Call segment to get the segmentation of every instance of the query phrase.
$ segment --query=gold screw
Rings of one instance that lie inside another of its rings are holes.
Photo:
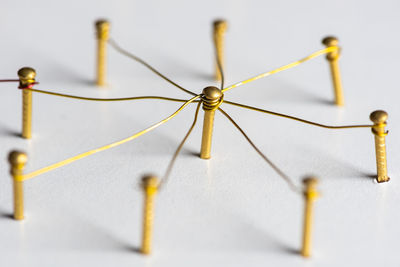
[[[14,220],[20,220],[24,219],[24,207],[23,184],[23,180],[22,182],[23,174],[23,170],[28,159],[26,154],[22,152],[18,151],[12,151],[9,155],[8,159],[11,166],[11,170],[10,172],[13,178],[14,208]]]
[[[370,114],[370,118],[374,125],[371,129],[374,135],[375,139],[376,162],[377,166],[377,177],[376,179],[378,183],[384,182],[388,182],[390,179],[387,174],[387,167],[386,150],[385,137],[389,132],[385,131],[386,121],[389,115],[385,111],[381,110],[377,110]]]
[[[104,86],[106,83],[106,72],[107,52],[106,47],[109,36],[110,23],[108,21],[104,20],[98,20],[95,24],[97,36],[97,79],[96,84],[99,86]]]
[[[18,70],[18,74],[20,82],[19,86],[22,90],[22,137],[28,139],[32,138],[31,137],[32,114],[32,91],[22,89],[27,88],[36,82],[35,81],[36,73],[34,69],[29,67],[25,67]]]
[[[215,20],[213,24],[213,35],[214,43],[216,50],[216,56],[220,62],[222,69],[224,65],[224,35],[227,29],[227,22],[224,20]],[[221,80],[221,74],[217,64],[216,62],[215,78],[217,81]]]
[[[311,238],[312,232],[313,210],[313,204],[316,199],[319,195],[316,189],[316,186],[319,180],[313,177],[308,177],[303,180],[305,187],[303,192],[305,200],[304,218],[303,235],[303,240],[302,244],[301,255],[305,257],[310,257],[311,253],[311,245],[312,241]]]
[[[211,152],[212,136],[215,110],[219,105],[223,96],[221,90],[216,87],[211,86],[203,89],[203,99],[202,97],[203,102],[204,118],[203,125],[202,140],[201,147],[200,158],[205,159],[209,159]]]
[[[335,104],[339,106],[344,106],[344,99],[342,86],[338,60],[340,56],[340,50],[336,50],[327,54],[326,59],[329,61],[331,73],[333,84],[335,95]],[[335,37],[330,37],[323,38],[322,43],[327,47],[338,47],[338,39]]]
[[[154,198],[157,192],[159,184],[158,178],[154,176],[145,176],[142,180],[142,187],[144,191],[145,195],[144,203],[143,224],[142,242],[141,253],[146,254],[150,254],[151,250],[152,238],[153,227],[154,213]]]

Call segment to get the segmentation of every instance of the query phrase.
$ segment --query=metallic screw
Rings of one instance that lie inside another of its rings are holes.
[[[32,92],[28,90],[23,90],[23,89],[31,86],[35,81],[36,73],[34,69],[29,67],[25,67],[18,70],[18,74],[20,81],[19,87],[22,89],[22,137],[28,139],[32,138],[31,137],[32,114]]]
[[[216,55],[219,60],[221,64],[222,69],[224,65],[224,35],[227,29],[227,22],[224,20],[215,20],[213,24],[213,37],[216,50]],[[217,81],[221,80],[221,74],[217,64],[216,63],[215,78]]]
[[[108,21],[104,20],[98,20],[95,24],[97,36],[97,79],[96,84],[99,86],[104,86],[106,83],[106,70],[107,52],[106,47],[109,36],[110,23]]]
[[[26,154],[22,152],[18,151],[11,151],[8,158],[10,165],[11,163],[11,168],[10,172],[13,177],[14,204],[14,220],[20,220],[24,219],[24,207],[23,184],[22,178],[23,174],[23,170],[28,159]]]
[[[305,204],[304,215],[303,238],[301,253],[302,256],[306,257],[310,257],[311,253],[311,238],[312,232],[313,210],[313,204],[319,194],[316,190],[316,186],[318,181],[315,177],[309,177],[302,180],[305,186],[304,191]]]
[[[145,195],[144,204],[143,225],[142,242],[141,253],[146,254],[150,254],[151,250],[152,238],[153,229],[154,209],[154,198],[158,190],[159,182],[158,178],[154,176],[145,176],[142,180],[142,186],[144,190]]]
[[[335,94],[335,104],[339,106],[344,106],[344,99],[342,86],[340,73],[339,68],[338,60],[340,56],[340,50],[336,50],[338,51],[331,52],[327,54],[326,59],[329,61],[334,90]],[[323,44],[327,47],[338,47],[338,39],[335,37],[327,37],[322,40]]]
[[[387,166],[386,151],[385,136],[389,132],[385,131],[386,121],[389,115],[385,111],[381,110],[377,110],[370,114],[370,118],[374,125],[372,129],[371,129],[375,137],[376,165],[377,163],[377,177],[376,179],[378,183],[384,182],[388,182],[390,179],[387,174]]]
[[[211,156],[211,151],[212,137],[215,109],[220,102],[223,95],[220,89],[216,87],[211,86],[203,89],[203,103],[204,117],[203,126],[202,139],[200,157],[203,159],[209,159]]]

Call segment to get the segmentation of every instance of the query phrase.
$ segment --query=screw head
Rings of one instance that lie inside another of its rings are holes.
[[[318,182],[318,179],[315,177],[309,176],[311,177],[307,177],[303,179],[303,183],[306,187],[310,186],[311,187],[316,186]]]
[[[380,124],[386,122],[386,121],[388,117],[388,113],[382,110],[376,110],[370,114],[370,120],[376,124]]]
[[[217,29],[217,28],[221,30],[224,30],[224,32],[227,28],[227,24],[226,20],[220,19],[216,19],[218,20],[214,20],[213,24],[215,29]]]
[[[108,21],[104,19],[100,19],[95,22],[96,29],[97,28],[99,30],[108,30],[110,26],[110,25],[109,21]]]
[[[9,154],[8,160],[10,164],[15,165],[23,165],[27,163],[28,159],[26,153],[19,151],[13,150],[15,151],[11,151]]]
[[[23,80],[34,80],[36,76],[36,72],[33,68],[29,67],[24,67],[20,69],[19,69],[18,73],[17,73],[20,79]]]
[[[222,97],[223,94],[222,93],[220,89],[214,86],[210,86],[203,89],[203,93],[205,98],[211,100],[217,100]]]
[[[337,46],[339,42],[337,38],[333,36],[327,36],[329,37],[325,37],[322,41],[322,45],[323,44],[328,47],[333,46]]]
[[[142,178],[142,187],[145,188],[151,187],[155,188],[158,187],[159,183],[159,179],[156,176],[152,175],[147,175]]]

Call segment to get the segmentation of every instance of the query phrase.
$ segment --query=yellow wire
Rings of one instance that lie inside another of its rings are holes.
[[[140,63],[145,66],[153,72],[171,84],[175,86],[185,92],[192,95],[196,96],[197,94],[189,90],[184,88],[171,80],[162,74],[154,68],[149,64],[140,58],[130,53],[119,46],[114,40],[110,38],[108,41],[111,46],[117,51],[122,54]]]
[[[251,110],[269,114],[294,120],[308,124],[324,128],[332,129],[336,129],[357,128],[370,128],[374,126],[375,125],[358,125],[338,126],[333,126],[325,125],[313,122],[296,117],[284,114],[271,111],[258,108],[238,103],[230,101],[225,100],[224,103],[225,103],[243,108],[249,109]]]
[[[151,99],[155,99],[171,101],[178,102],[185,102],[188,100],[165,97],[157,96],[140,96],[136,97],[116,98],[97,98],[85,97],[70,95],[53,92],[30,88],[25,88],[22,90],[26,90],[39,93],[50,95],[75,99],[91,101],[101,101],[105,102],[112,101],[127,101],[132,100]]]
[[[172,114],[166,118],[155,124],[129,137],[119,141],[97,148],[75,156],[51,165],[30,173],[22,175],[21,179],[18,181],[24,181],[32,178],[39,175],[55,169],[66,165],[75,161],[104,150],[106,150],[117,146],[132,140],[152,130],[165,123],[174,117],[182,110],[188,105],[193,102],[201,96],[197,95],[184,103],[183,105]]]
[[[300,65],[300,64],[312,59],[321,55],[339,50],[339,47],[333,46],[323,49],[318,51],[304,58],[299,60],[283,66],[271,71],[260,74],[256,76],[240,82],[230,86],[222,90],[222,92],[224,92],[239,86],[259,79],[280,72],[294,67]]]

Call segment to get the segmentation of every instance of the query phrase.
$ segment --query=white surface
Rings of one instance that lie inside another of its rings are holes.
[[[392,179],[389,183],[377,184],[369,176],[375,173],[373,136],[368,129],[327,130],[226,105],[224,107],[269,157],[299,184],[306,173],[319,176],[322,196],[316,204],[312,259],[303,259],[294,252],[300,248],[303,202],[256,154],[232,125],[220,114],[216,115],[212,160],[204,161],[193,155],[200,150],[201,119],[177,162],[167,187],[157,197],[153,256],[145,257],[135,252],[140,244],[142,196],[138,183],[143,173],[163,174],[173,152],[191,123],[194,106],[188,108],[167,124],[132,142],[87,158],[25,182],[26,219],[19,223],[7,217],[12,211],[11,181],[6,156],[11,149],[23,149],[29,154],[28,172],[88,150],[126,137],[170,115],[180,104],[152,100],[140,102],[104,103],[85,102],[34,94],[33,140],[19,139],[21,110],[20,93],[14,84],[0,84],[0,139],[2,158],[0,166],[0,266],[343,266],[398,266],[400,233],[399,196],[399,100],[398,81],[400,5],[398,1],[257,1],[159,1],[3,1],[0,18],[2,42],[0,72],[2,78],[15,78],[18,68],[28,65],[37,70],[40,89],[86,96],[113,97],[144,95],[161,95],[175,97],[188,97],[141,66],[109,49],[109,89],[96,89],[92,84],[94,69],[94,19],[106,16],[112,23],[112,36],[124,47],[148,61],[171,79],[196,92],[215,83],[210,79],[213,69],[212,47],[210,25],[213,18],[222,17],[229,21],[229,30],[226,36],[226,76],[228,85],[295,60],[321,48],[320,39],[329,34],[337,35],[343,48],[341,67],[345,92],[346,108],[338,108],[328,103],[333,99],[327,61],[321,57],[296,68],[235,89],[226,93],[228,99],[332,125],[368,123],[370,111],[383,108],[389,113],[387,146],[389,173]]]

